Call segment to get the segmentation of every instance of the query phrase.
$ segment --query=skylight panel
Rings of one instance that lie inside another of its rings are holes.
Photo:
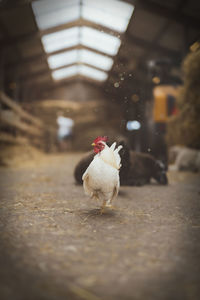
[[[85,19],[93,22],[107,27],[117,31],[120,32],[125,32],[127,28],[128,24],[133,12],[134,8],[134,6],[130,4],[121,1],[111,0],[107,1],[107,0],[96,1],[92,0],[83,0],[82,14],[81,16]]]
[[[58,54],[52,55],[47,58],[49,66],[52,69],[58,68],[66,65],[76,63],[78,59],[78,51],[76,50],[70,50],[72,51],[67,51],[60,54]]]
[[[71,27],[73,28],[62,30],[57,32],[42,36],[42,38],[41,38],[45,51],[48,53],[56,51],[62,49],[78,45],[79,41],[79,27]]]
[[[133,5],[124,1],[116,0],[103,0],[99,1],[89,0],[82,0],[83,4],[84,5],[91,6],[106,12],[109,12],[112,16],[112,14],[116,14],[120,17],[126,18],[130,18],[132,14],[134,7]]]
[[[80,16],[80,0],[43,0],[41,1],[36,1],[32,2],[32,6],[37,22],[39,28],[43,30],[52,27],[56,26],[76,20],[82,17],[93,22],[110,28],[123,33],[126,29],[133,12],[134,6],[128,3],[122,1],[110,0],[109,1],[105,0],[98,1],[90,0],[82,0],[82,11]]]
[[[118,53],[121,43],[121,39],[115,36],[93,28],[85,26],[75,26],[70,28],[58,31],[60,28],[55,28],[53,33],[44,35],[44,32],[41,32],[41,40],[45,51],[48,55],[47,59],[50,69],[52,69],[52,77],[56,80],[65,78],[79,74],[96,80],[103,81],[107,79],[108,75],[106,72],[112,68],[113,60],[110,56],[114,56]],[[71,22],[75,21],[81,18],[106,27],[121,33],[125,32],[134,10],[134,6],[123,1],[117,0],[37,0],[32,2],[32,6],[38,27],[41,31],[47,29]],[[78,49],[65,51],[69,48],[78,46],[81,45],[84,49]],[[84,48],[86,47],[91,48],[91,51]],[[62,52],[55,55],[56,51]]]
[[[83,26],[80,30],[81,30],[81,32],[80,43],[85,46],[98,50],[110,55],[116,55],[120,46],[121,42],[117,37],[98,31],[98,30]]]
[[[94,79],[99,81],[103,81],[107,79],[107,73],[95,69],[84,65],[75,65],[73,66],[72,66],[64,68],[58,70],[52,71],[52,76],[54,80],[59,80],[80,74],[80,75]]]
[[[68,67],[53,71],[52,74],[53,79],[55,80],[59,80],[70,77],[76,75],[77,75],[78,71],[78,67],[79,66],[76,65]]]
[[[87,50],[83,49],[82,49],[80,50],[79,51],[79,56],[78,54],[79,60],[80,62],[85,63],[92,65],[96,67],[107,71],[110,70],[113,64],[113,60],[110,58],[103,55],[98,54],[92,51]]]
[[[32,6],[35,14],[38,15],[43,15],[49,12],[61,10],[62,9],[68,7],[68,8],[74,6],[79,6],[80,2],[80,0],[42,0],[38,0],[36,1],[32,1]]]
[[[80,18],[80,16],[79,1],[72,1],[64,0],[62,1],[44,0],[42,1],[36,1],[32,3],[33,12],[34,12],[39,29],[44,30],[49,28],[52,27],[60,25],[74,21]]]
[[[108,76],[107,73],[95,69],[84,65],[79,65],[78,73],[81,75],[94,79],[100,81],[104,81],[106,80]]]

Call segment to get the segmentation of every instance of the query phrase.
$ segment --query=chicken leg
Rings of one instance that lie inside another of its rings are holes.
[[[101,207],[100,214],[102,215],[104,212],[104,210],[106,206],[106,200],[104,200],[102,206]]]

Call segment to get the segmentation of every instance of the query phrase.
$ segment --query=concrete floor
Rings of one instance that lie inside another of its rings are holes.
[[[143,187],[121,187],[116,204],[117,209],[113,212],[107,212],[103,215],[99,215],[98,204],[90,200],[84,195],[83,188],[74,184],[73,169],[81,154],[67,154],[69,155],[50,156],[34,164],[16,168],[0,168],[1,183],[0,222],[1,237],[0,250],[0,300],[27,300],[31,299],[62,300],[84,299],[89,300],[126,300],[131,299],[135,300],[186,299],[196,300],[200,298],[200,188],[199,174],[169,173],[169,186],[160,186],[154,183]]]

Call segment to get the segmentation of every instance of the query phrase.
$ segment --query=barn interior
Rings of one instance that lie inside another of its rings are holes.
[[[0,0],[0,175],[1,181],[0,228],[1,232],[0,259],[0,299],[84,299],[88,300],[135,299],[199,299],[200,293],[198,277],[200,267],[199,221],[200,124],[200,2],[193,0],[45,0]],[[108,136],[110,145],[115,141],[124,145],[133,157],[133,161],[124,161],[124,166],[132,169],[124,173],[134,179],[120,188],[115,210],[100,213],[98,204],[88,198],[74,176],[74,171],[78,163],[87,152],[92,150],[91,143],[99,136]],[[153,168],[158,162],[167,178],[165,184],[153,174]],[[149,157],[153,165],[146,163],[145,157]]]

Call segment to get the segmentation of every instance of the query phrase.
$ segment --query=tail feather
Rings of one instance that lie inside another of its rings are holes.
[[[84,190],[87,195],[92,196],[93,194],[93,193],[89,184],[89,175],[87,171],[89,170],[87,169],[83,175],[82,178],[83,182],[83,186]]]
[[[119,154],[119,151],[124,147],[122,145],[118,146],[114,151],[114,154],[116,162],[116,163],[119,169],[121,167],[121,163],[120,165],[121,161],[121,158]]]
[[[114,151],[116,144],[116,142],[114,142],[110,147],[111,150]]]

